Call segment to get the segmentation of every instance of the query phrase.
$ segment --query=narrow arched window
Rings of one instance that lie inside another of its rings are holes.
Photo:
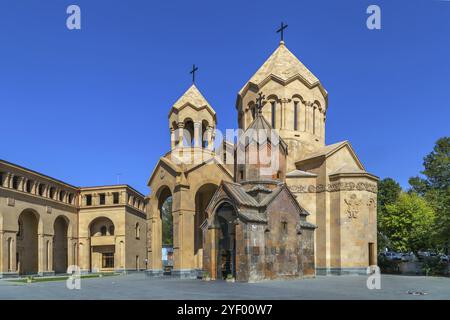
[[[294,130],[298,130],[298,101],[295,101],[294,104]]]
[[[49,197],[52,199],[54,199],[55,192],[55,188],[53,187],[51,187],[49,193]]]
[[[276,103],[275,101],[271,101],[271,122],[272,128],[275,128],[276,114]]]
[[[38,191],[39,196],[43,196],[44,194],[45,185],[41,184],[39,184]]]
[[[136,239],[140,239],[140,228],[139,223],[136,223],[135,228],[135,235]]]
[[[32,182],[31,180],[27,180],[26,185],[26,192],[31,193],[32,189]]]
[[[12,188],[17,190],[19,187],[19,177],[15,176],[13,178]]]

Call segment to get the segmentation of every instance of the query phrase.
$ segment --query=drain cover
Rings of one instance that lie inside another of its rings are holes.
[[[407,294],[414,295],[426,295],[429,293],[422,291],[407,291]]]

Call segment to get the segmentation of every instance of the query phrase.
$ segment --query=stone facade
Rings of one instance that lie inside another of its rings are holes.
[[[57,273],[65,273],[69,265],[77,265],[84,271],[119,271],[142,270],[146,268],[146,217],[145,213],[146,201],[143,195],[126,185],[79,188],[42,174],[5,161],[0,161],[0,277],[10,277],[29,274],[50,275]]]
[[[163,209],[170,198],[173,223],[173,276],[194,278],[206,270],[215,278],[220,278],[218,248],[233,254],[233,260],[225,259],[226,271],[242,281],[330,274],[365,273],[368,265],[376,264],[376,227],[377,177],[367,172],[348,141],[325,145],[325,134],[328,94],[318,79],[282,43],[238,93],[236,104],[238,127],[245,133],[251,128],[275,133],[279,140],[280,153],[276,153],[272,140],[263,143],[271,155],[276,154],[277,170],[261,173],[261,163],[238,162],[240,152],[251,159],[253,154],[249,144],[241,145],[232,141],[216,141],[217,116],[214,110],[194,84],[171,107],[168,116],[168,126],[170,130],[170,151],[160,158],[148,181],[150,192],[147,198],[127,185],[80,188],[5,161],[0,161],[0,277],[15,276],[19,274],[51,274],[65,271],[68,265],[78,265],[84,271],[139,270],[146,268],[149,275],[163,275],[162,255]],[[224,196],[222,204],[216,196],[224,192]],[[226,193],[235,186],[237,194]],[[225,246],[223,239],[234,242]],[[231,226],[225,228],[224,221]]]
[[[287,48],[283,41],[279,46],[261,67],[239,91],[236,103],[238,127],[245,131],[254,123],[258,113],[278,135],[286,146],[287,152],[286,157],[280,157],[279,164],[283,169],[266,178],[285,184],[296,199],[297,204],[308,213],[306,222],[317,226],[313,240],[309,231],[304,231],[304,241],[296,244],[304,249],[302,268],[296,269],[305,274],[334,274],[365,273],[367,266],[376,264],[376,213],[377,177],[367,172],[348,141],[325,145],[325,128],[328,103],[328,93],[318,79]],[[206,204],[210,202],[215,192],[224,184],[232,182],[245,183],[258,169],[247,163],[236,163],[239,146],[229,141],[218,144],[222,146],[214,151],[211,145],[215,138],[216,122],[216,113],[196,87],[192,86],[174,105],[169,114],[169,126],[171,130],[171,151],[161,158],[149,181],[151,191],[148,209],[149,224],[149,257],[151,274],[161,274],[161,203],[169,196],[173,196],[174,242],[175,274],[195,275],[195,270],[208,269],[212,277],[216,277],[217,263],[215,244],[217,240],[217,224],[211,221],[214,211],[205,212]],[[288,238],[284,249],[280,242],[273,246],[285,252],[271,257],[269,246],[253,249],[260,254],[251,256],[252,249],[245,245],[246,237],[256,236],[255,241],[271,241],[272,233],[245,232],[249,226],[238,219],[236,226],[236,263],[241,265],[242,279],[272,278],[283,273],[282,269],[294,263],[290,256],[293,250]],[[200,251],[192,248],[200,248],[197,233],[203,224],[203,246]],[[203,195],[201,207],[196,200],[198,190],[209,190]],[[258,230],[263,228],[261,224],[251,226]],[[258,271],[252,276],[251,271],[256,266]],[[258,103],[258,99],[261,95],[265,98]],[[244,153],[249,152],[244,145]]]

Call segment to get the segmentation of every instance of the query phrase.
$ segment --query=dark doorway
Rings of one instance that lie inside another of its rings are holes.
[[[221,205],[217,211],[217,217],[220,228],[219,232],[217,266],[217,279],[226,279],[230,277],[236,278],[236,250],[235,223],[236,215],[233,207],[230,204],[226,203]]]
[[[68,265],[68,240],[67,236],[68,232],[68,223],[64,217],[60,216],[54,221],[54,230],[53,253],[53,266],[55,273],[66,273]]]

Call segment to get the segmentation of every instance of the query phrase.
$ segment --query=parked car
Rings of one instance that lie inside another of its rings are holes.
[[[395,261],[400,261],[402,260],[402,256],[401,253],[393,252],[384,252],[379,255],[384,257],[388,260]]]
[[[418,252],[418,256],[419,260],[421,260],[425,258],[430,257],[430,252],[428,251],[423,250],[419,250]]]
[[[440,261],[443,262],[449,263],[450,259],[450,257],[448,255],[442,254],[438,257],[440,257]]]
[[[402,261],[407,262],[415,261],[416,259],[415,255],[413,255],[415,254],[411,252],[409,253],[403,253],[401,259]]]

